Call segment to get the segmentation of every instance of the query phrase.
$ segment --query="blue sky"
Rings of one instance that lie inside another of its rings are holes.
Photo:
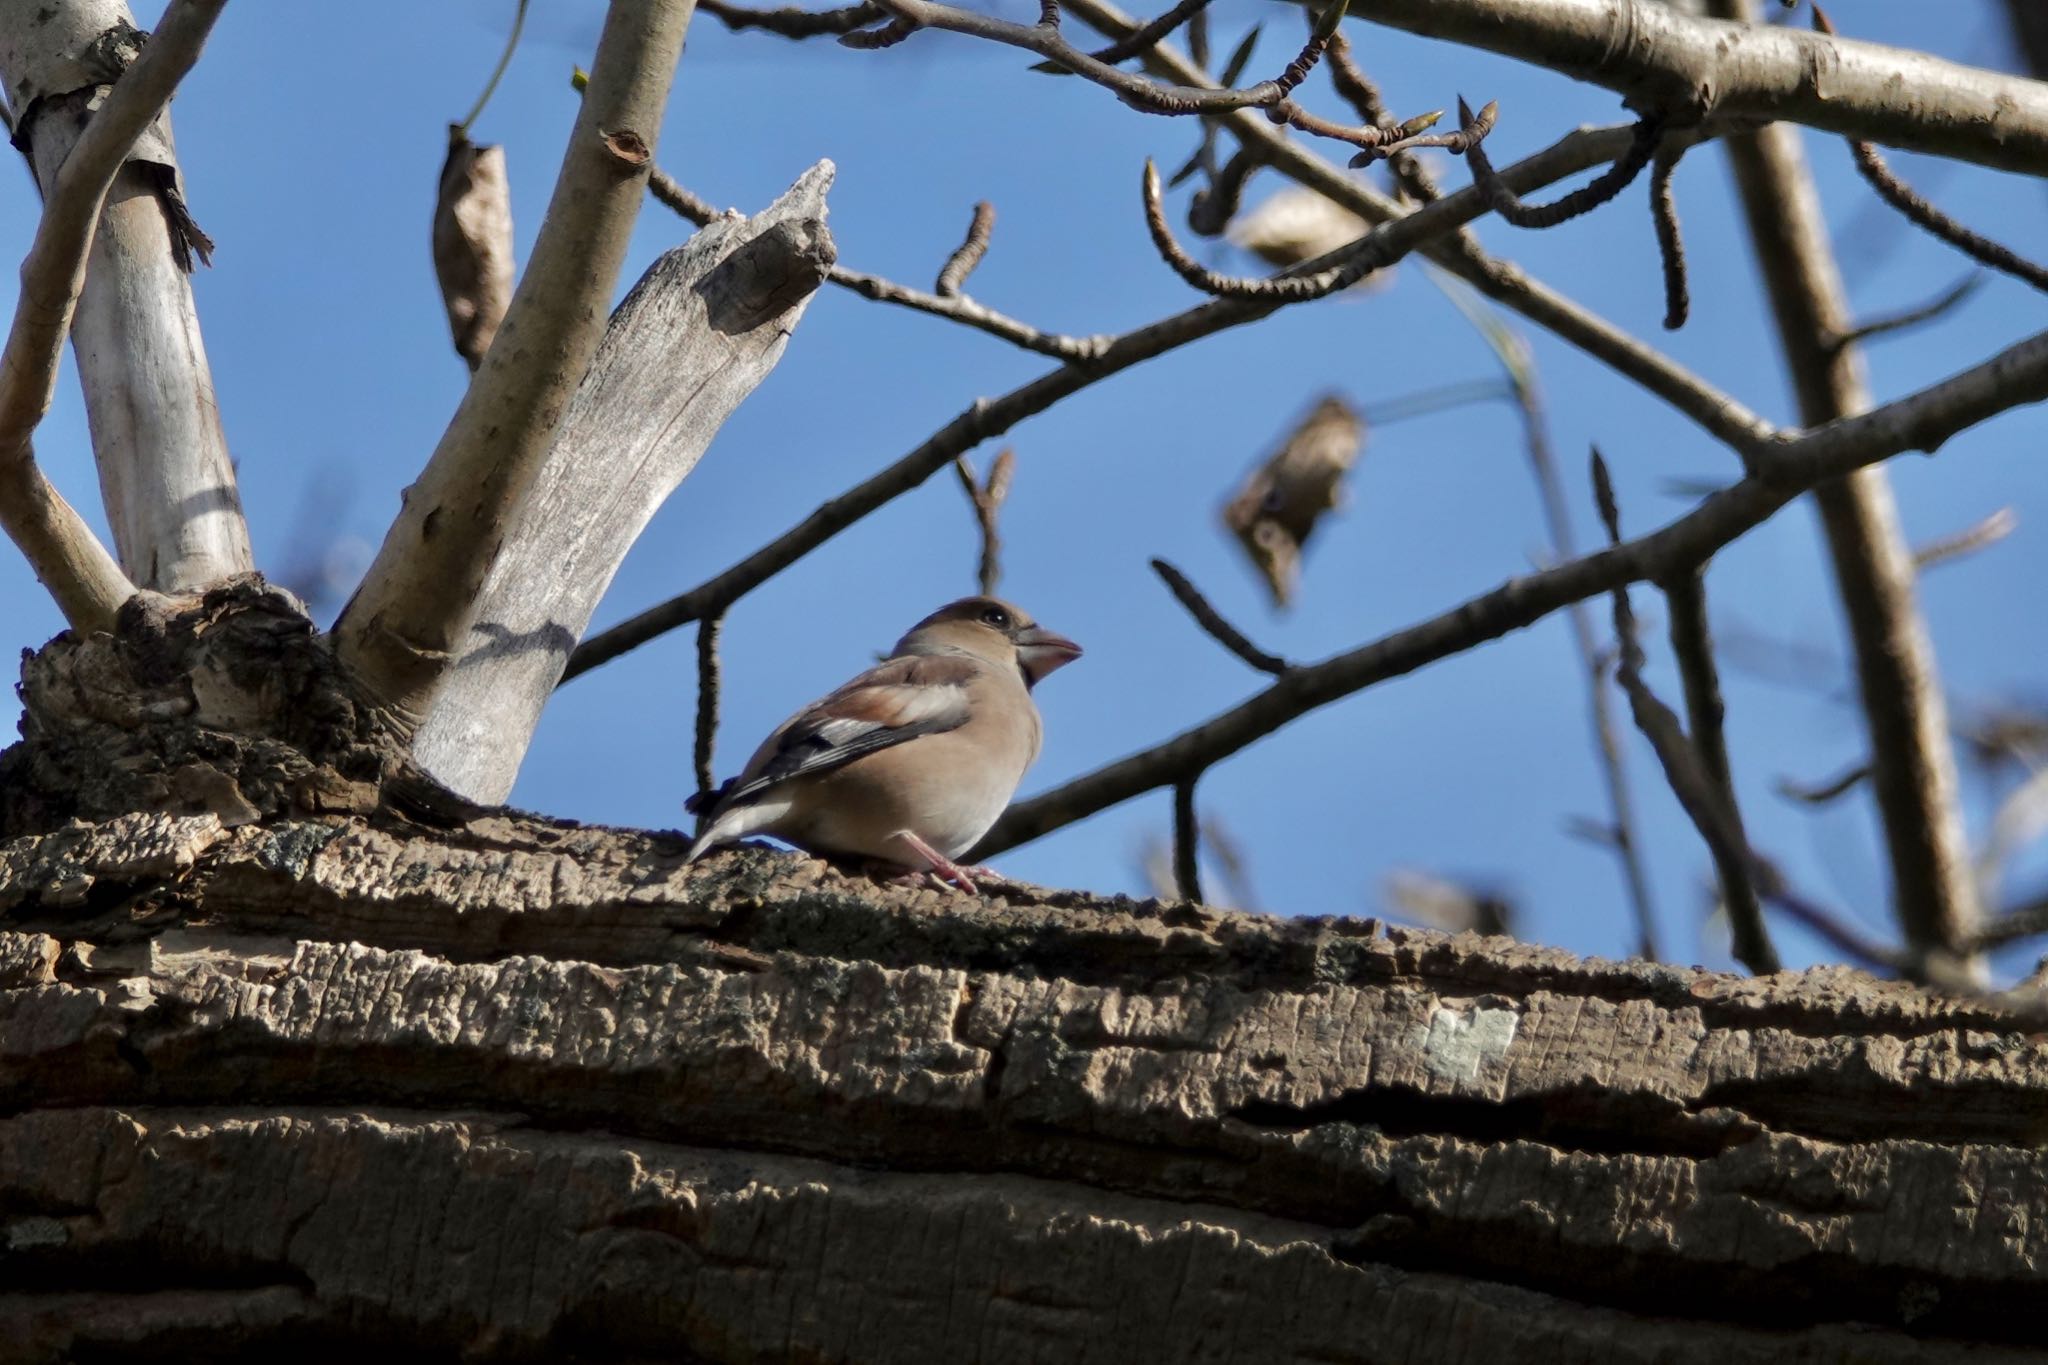
[[[1363,404],[1494,372],[1483,343],[1420,272],[1404,267],[1384,289],[1300,307],[1149,363],[1013,430],[1019,470],[1005,517],[1005,593],[1089,649],[1040,691],[1049,738],[1026,794],[1082,773],[1227,708],[1262,682],[1196,631],[1145,568],[1153,554],[1178,562],[1228,615],[1274,652],[1311,661],[1433,615],[1525,568],[1543,551],[1541,523],[1512,408],[1491,403],[1372,433],[1342,514],[1317,533],[1295,610],[1277,615],[1216,521],[1217,505],[1318,395],[1334,389]],[[196,284],[207,345],[261,565],[278,572],[311,545],[374,546],[458,401],[467,373],[450,348],[426,247],[445,126],[473,101],[509,28],[512,0],[366,1],[314,25],[301,6],[232,4],[174,109],[192,209],[220,248]],[[1191,124],[1137,114],[1086,83],[1028,74],[1024,54],[930,33],[878,54],[727,32],[707,17],[695,24],[658,151],[662,165],[714,204],[759,209],[818,157],[838,164],[830,221],[844,264],[926,287],[980,198],[998,207],[995,244],[971,292],[1049,330],[1118,332],[1196,301],[1147,244],[1135,190],[1145,156],[1174,166],[1193,145]],[[1283,913],[1378,913],[1391,870],[1413,868],[1496,887],[1517,900],[1525,937],[1614,956],[1632,941],[1613,858],[1565,832],[1569,816],[1605,817],[1579,668],[1563,616],[1322,710],[1209,772],[1199,802],[1246,846],[1262,905]],[[634,548],[597,617],[600,627],[703,580],[913,446],[973,400],[1023,383],[1049,364],[977,333],[826,289],[780,363]],[[1728,732],[1750,830],[1810,894],[1883,931],[1887,876],[1866,797],[1810,812],[1775,794],[1775,779],[1832,776],[1861,755],[1861,722],[1840,697],[1842,634],[1811,510],[1798,505],[1720,556],[1708,584],[1720,634],[1788,641],[1822,660],[1801,686],[1727,668]],[[725,771],[789,710],[841,681],[934,605],[972,589],[976,538],[949,473],[900,499],[742,601],[726,622]],[[2012,505],[2018,533],[1925,579],[1925,603],[1956,712],[2048,699],[2048,651],[2027,584],[2048,581],[2048,484],[2041,412],[2022,409],[1892,468],[1910,537],[1932,539]],[[1781,422],[1793,412],[1720,153],[1690,155],[1676,177],[1694,274],[1691,326],[1666,337],[1644,190],[1551,233],[1480,223],[1485,243]],[[674,828],[690,783],[693,635],[686,629],[567,686],[544,715],[514,803],[587,821]],[[1674,481],[1733,479],[1735,459],[1677,414],[1545,333],[1529,327],[1583,544],[1594,530],[1582,463],[1589,442],[1607,452],[1630,527],[1644,530],[1687,509]],[[1623,117],[1612,94],[1482,54],[1351,23],[1357,53],[1402,113],[1498,98],[1497,164],[1541,148],[1575,125]],[[588,63],[599,7],[537,0],[521,49],[475,135],[507,146],[521,259],[539,223],[574,109],[569,67]],[[1883,217],[1836,138],[1807,138],[1858,309],[1872,314],[1922,301],[1964,273],[1953,251]],[[1726,966],[1725,945],[1702,922],[1708,859],[1634,733],[1625,736],[1668,957]],[[1902,395],[2039,329],[2048,312],[2025,286],[1994,278],[1943,322],[1869,351],[1879,398]],[[1169,821],[1162,791],[1000,858],[1012,874],[1052,884],[1140,893],[1139,847]],[[1837,17],[1859,34],[1990,66],[2011,62],[1993,4],[1876,0]],[[2044,257],[2042,184],[1899,154],[1893,162],[1964,220]],[[37,442],[52,479],[99,520],[84,423],[67,364],[66,385]],[[17,553],[0,546],[0,640],[34,647],[62,624]],[[1278,68],[1301,31],[1291,7],[1218,0],[1219,49],[1260,17],[1273,28],[1256,69]],[[24,170],[0,199],[0,248],[18,260],[33,232],[36,198]],[[619,291],[690,228],[650,204]],[[1655,598],[1640,592],[1656,686],[1676,701]],[[1825,948],[1780,925],[1789,961],[1826,960]],[[1992,790],[1966,776],[1973,832],[1984,829]],[[2039,854],[2013,871],[2015,892],[2048,882]],[[1306,88],[1312,109],[1342,116],[1320,75]],[[1197,244],[1221,266],[1250,268],[1224,248]],[[1252,184],[1253,202],[1286,183],[1269,173]]]

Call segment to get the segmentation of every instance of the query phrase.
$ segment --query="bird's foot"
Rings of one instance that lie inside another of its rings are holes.
[[[1002,881],[1001,876],[984,867],[963,867],[946,857],[920,837],[906,830],[897,836],[927,865],[915,875],[930,879],[933,884],[941,888],[951,885],[971,895],[979,896],[981,892],[973,879],[978,876],[991,881]]]

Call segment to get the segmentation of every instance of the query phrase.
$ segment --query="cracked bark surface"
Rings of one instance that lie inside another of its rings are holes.
[[[1753,980],[1338,919],[1288,920],[1018,886],[983,899],[881,887],[801,857],[748,848],[685,868],[681,838],[414,800],[345,706],[319,727],[253,719],[230,664],[160,680],[152,706],[113,701],[112,681],[251,635],[308,670],[278,695],[332,699],[314,639],[285,632],[254,589],[113,636],[53,645],[29,664],[27,736],[0,768],[0,1337],[31,1359],[273,1358],[280,1349],[457,1352],[482,1360],[620,1359],[882,1361],[1995,1361],[2039,1358],[2048,1208],[2048,1049],[2036,1019],[1835,969]],[[174,778],[201,756],[232,787]]]

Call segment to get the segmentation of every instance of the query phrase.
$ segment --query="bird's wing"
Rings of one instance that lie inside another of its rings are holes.
[[[968,685],[982,669],[974,659],[945,655],[917,655],[888,659],[787,721],[758,751],[741,777],[719,796],[718,809],[731,809],[797,777],[829,771],[868,754],[927,735],[955,729],[966,723],[970,715]]]

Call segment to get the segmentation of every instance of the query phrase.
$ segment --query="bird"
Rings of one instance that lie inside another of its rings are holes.
[[[766,738],[737,777],[684,803],[700,820],[700,831],[683,859],[691,863],[721,844],[764,833],[819,855],[864,858],[977,895],[974,876],[1000,880],[993,872],[956,863],[999,818],[1040,748],[1043,728],[1031,691],[1048,674],[1082,656],[1080,645],[1040,626],[1022,609],[994,597],[974,596],[948,603],[916,623],[881,662],[789,718]]]

